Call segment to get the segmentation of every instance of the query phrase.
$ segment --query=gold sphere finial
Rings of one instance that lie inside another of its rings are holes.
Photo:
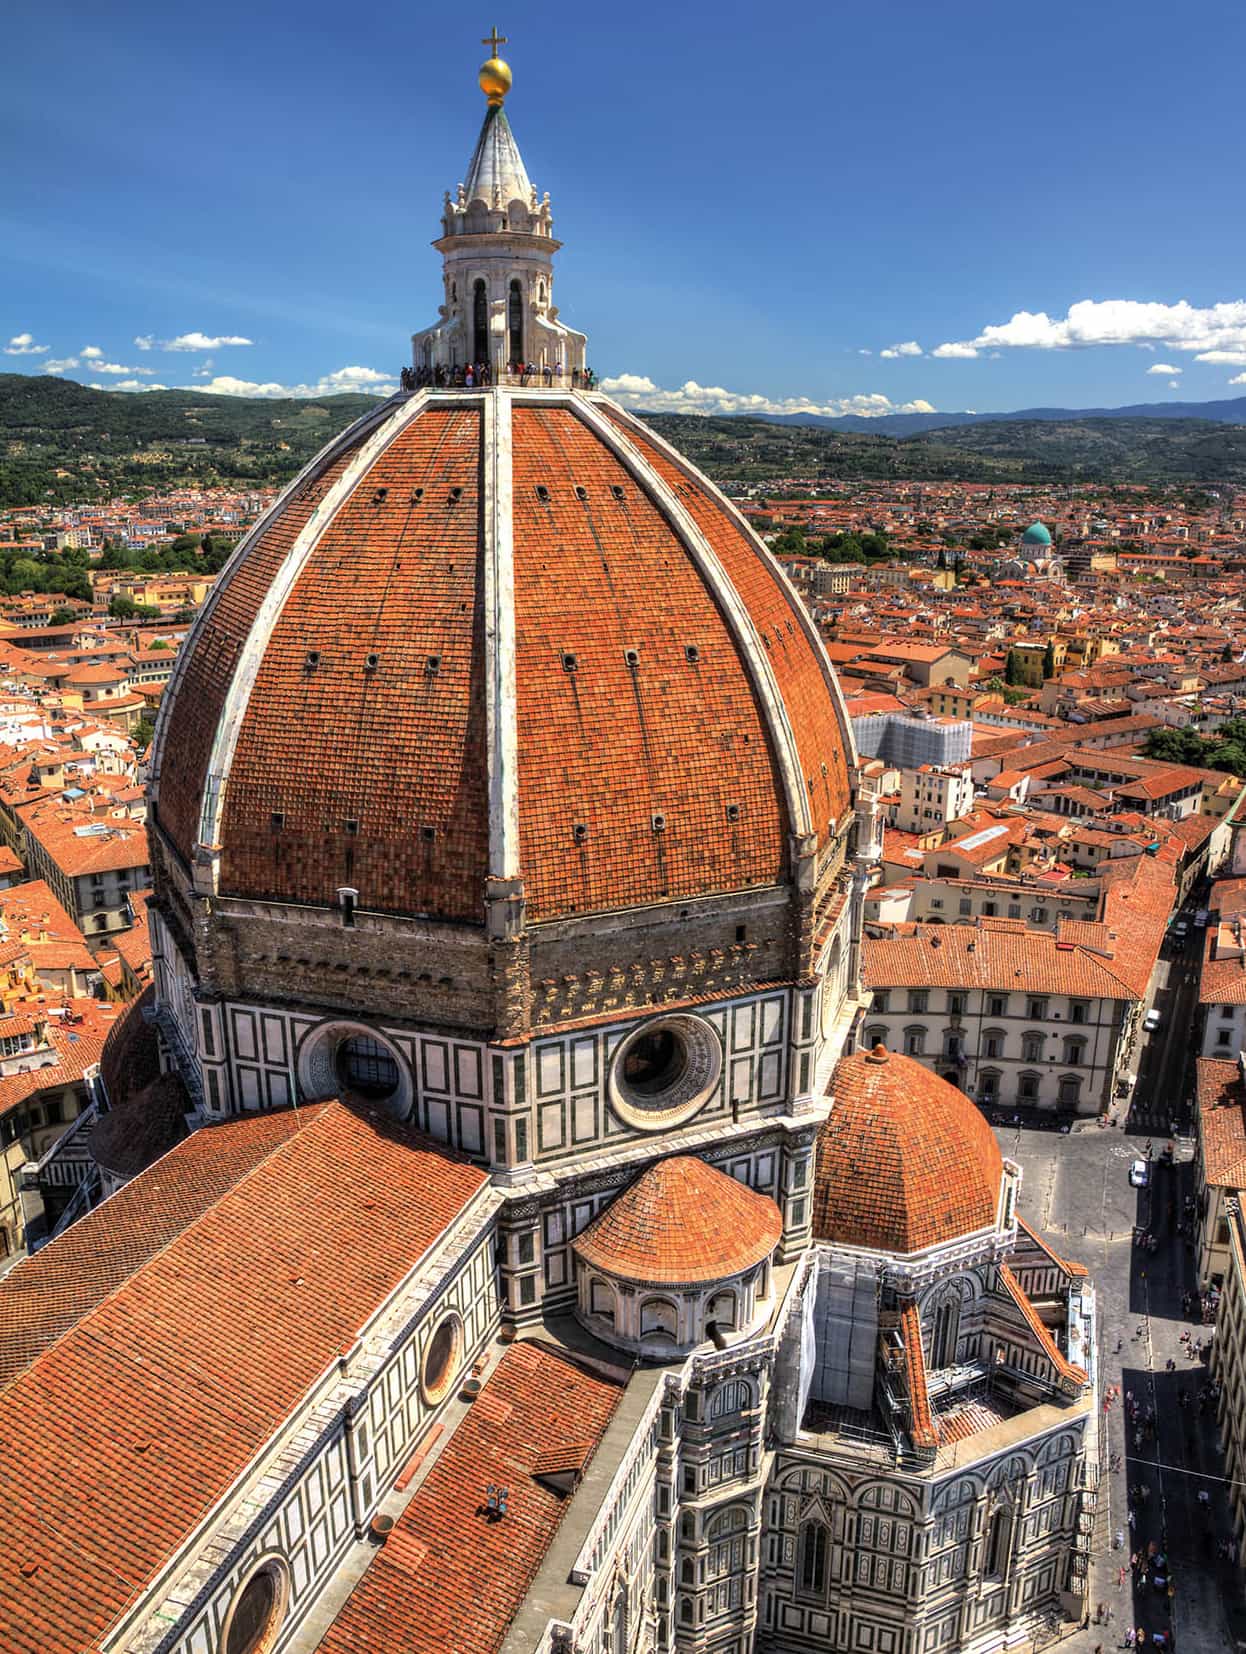
[[[490,106],[500,107],[512,84],[512,73],[508,64],[497,55],[499,45],[507,43],[507,37],[499,35],[495,25],[491,30],[491,35],[480,42],[490,47],[492,56],[481,66],[479,73],[479,85],[486,96]]]

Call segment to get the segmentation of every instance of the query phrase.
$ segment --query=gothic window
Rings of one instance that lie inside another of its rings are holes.
[[[512,280],[509,287],[508,298],[508,327],[509,359],[512,363],[521,364],[526,360],[524,347],[523,304],[521,288],[518,280]]]
[[[984,1558],[984,1574],[989,1578],[1002,1578],[1006,1575],[1011,1534],[1011,1511],[1002,1505],[993,1512],[988,1526]]]
[[[482,363],[490,361],[488,331],[488,308],[486,282],[482,279],[477,279],[474,285],[473,296],[473,352],[472,361]]]
[[[934,1370],[953,1365],[955,1361],[959,1330],[959,1302],[950,1298],[944,1300],[938,1307],[935,1313],[930,1340],[930,1368]]]
[[[811,1520],[803,1523],[800,1534],[800,1563],[799,1576],[801,1593],[822,1597],[825,1590],[828,1541],[828,1529],[822,1521]]]

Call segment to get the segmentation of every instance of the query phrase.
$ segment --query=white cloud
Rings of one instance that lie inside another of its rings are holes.
[[[90,361],[90,371],[99,374],[119,376],[152,375],[154,370],[147,368],[125,366],[118,363]]]
[[[1175,379],[1168,381],[1168,388],[1176,389],[1180,388],[1180,381]]]
[[[972,359],[978,357],[978,350],[971,343],[942,343],[934,349],[932,354],[935,358],[944,359]]]
[[[1184,372],[1183,367],[1162,363],[1156,363],[1147,368],[1146,372],[1148,376],[1178,376]]]
[[[105,385],[101,384],[89,384],[83,388],[94,389],[102,393],[163,391],[173,388],[162,383],[135,379],[129,379]]]
[[[73,356],[62,359],[50,359],[43,364],[44,372],[51,375],[60,375],[78,366],[78,358]]]
[[[12,336],[4,350],[5,354],[15,356],[47,354],[49,346],[36,344],[32,334],[27,332]]]
[[[1241,353],[1246,364],[1246,300],[1220,302],[1200,308],[1184,300],[1171,304],[1123,299],[1077,301],[1062,318],[1053,318],[1045,312],[1018,311],[1005,323],[989,325],[973,339],[940,345],[933,355],[968,357],[990,347],[1033,349],[1064,349],[1125,344],[1147,349],[1157,344],[1173,349],[1197,353],[1196,360],[1223,360],[1221,352]]]
[[[663,389],[646,376],[626,373],[600,381],[600,388],[625,405],[643,411],[712,415],[735,414],[807,414],[833,417],[850,414],[872,417],[893,413],[935,412],[931,403],[919,400],[897,405],[882,393],[860,394],[822,403],[799,397],[772,399],[756,393],[736,393],[721,387],[705,387],[690,379],[677,389]]]
[[[859,348],[857,354],[864,356],[871,356],[873,353],[872,349],[868,348]]]
[[[197,329],[167,340],[156,339],[153,335],[140,335],[135,337],[134,342],[138,349],[146,351],[154,349],[177,352],[209,351],[227,347],[244,347],[253,345],[252,339],[241,336],[210,336]]]
[[[1228,382],[1231,385],[1246,384],[1246,371],[1231,378]]]
[[[1195,360],[1202,363],[1246,367],[1246,350],[1209,350],[1196,355]]]
[[[919,357],[923,355],[922,347],[915,341],[907,341],[881,350],[880,356],[885,359],[893,359],[901,357]]]
[[[202,363],[192,370],[192,377],[205,379],[209,379],[213,376],[214,368],[214,360],[210,357],[205,359]]]
[[[352,392],[391,394],[398,388],[395,381],[384,373],[363,366],[346,366],[323,377],[316,383],[287,386],[277,382],[255,382],[227,375],[214,376],[198,388],[208,393],[259,398],[309,398]]]
[[[90,361],[98,360],[102,358],[104,353],[100,347],[91,345],[82,348],[80,354],[82,359]]]

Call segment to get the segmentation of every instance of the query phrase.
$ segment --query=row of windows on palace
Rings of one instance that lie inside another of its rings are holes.
[[[1018,900],[1006,902],[1006,914],[1000,911],[1001,904],[993,899],[981,903],[980,912],[983,917],[1005,917],[1015,920],[1023,918],[1022,905]],[[1052,918],[1048,907],[1036,904],[1029,907],[1028,920],[1034,924],[1047,925]],[[963,869],[945,864],[938,864],[932,877],[957,880],[965,877]],[[958,916],[963,917],[975,916],[975,905],[972,896],[963,896],[958,899]],[[944,909],[943,897],[932,897],[929,904],[932,910],[938,911]],[[1066,903],[1061,903],[1061,911],[1066,910]]]
[[[1057,1060],[1067,1067],[1080,1067],[1086,1064],[1087,1038],[1067,1034],[1063,1040],[1059,1058],[1047,1055],[1048,1032],[1030,1029],[1021,1036],[1020,1057],[1011,1056],[1007,1049],[1008,1033],[1002,1029],[986,1029],[978,1041],[979,1058],[1037,1063]],[[923,1025],[913,1025],[902,1029],[903,1051],[910,1056],[927,1056],[927,1028]],[[944,1030],[941,1043],[941,1055],[951,1060],[966,1056],[966,1043],[961,1029]],[[866,1033],[867,1047],[887,1042],[887,1028],[870,1026]]]
[[[1025,1020],[1044,1022],[1053,1014],[1058,1017],[1057,1003],[1067,1011],[1068,1021],[1073,1024],[1084,1024],[1091,1021],[1092,1001],[1084,999],[1055,1000],[1045,995],[1028,995],[1025,999]],[[876,990],[872,996],[870,1010],[880,1014],[891,1014],[906,1008],[909,1013],[921,1014],[931,1010],[930,989],[907,989],[907,1000],[902,1008],[900,1001],[901,990]],[[1019,1014],[1010,1010],[1011,995],[1006,993],[987,993],[980,1014],[1001,1018]],[[946,1010],[949,1015],[965,1015],[969,1009],[970,990],[949,990],[946,995]]]

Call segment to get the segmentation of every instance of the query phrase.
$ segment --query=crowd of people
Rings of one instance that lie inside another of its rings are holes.
[[[428,367],[403,367],[400,374],[400,387],[405,394],[424,388],[458,388],[469,389],[489,386],[494,383],[493,367],[487,360],[474,363]],[[530,362],[514,361],[507,366],[504,382],[523,386],[562,386],[565,377],[562,363],[536,365]],[[596,377],[592,368],[572,369],[569,379],[572,388],[591,390],[596,386]]]

